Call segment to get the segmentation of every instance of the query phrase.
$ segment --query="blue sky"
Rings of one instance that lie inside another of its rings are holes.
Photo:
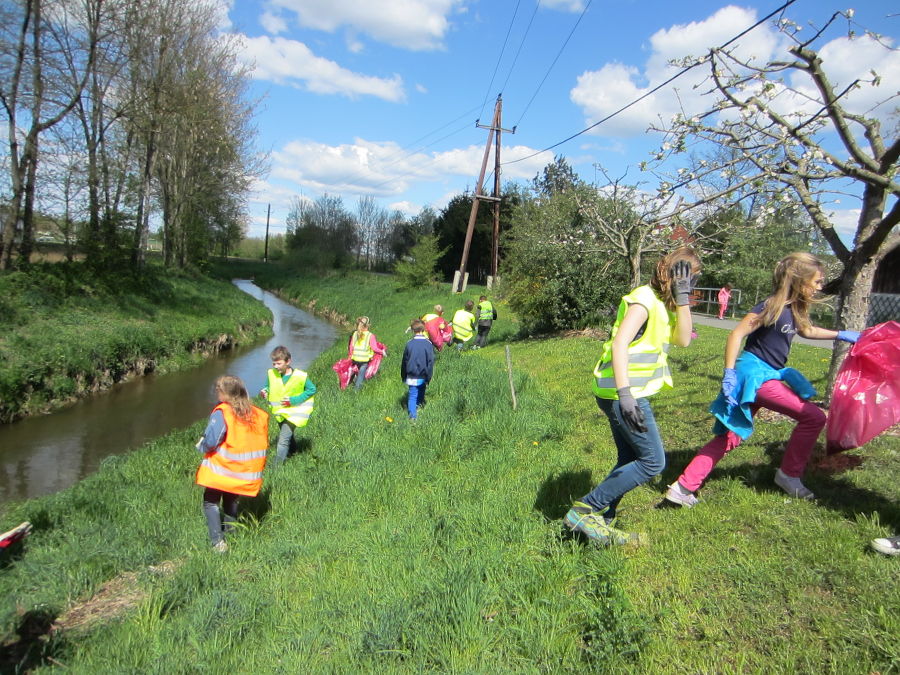
[[[498,0],[233,0],[222,28],[243,37],[242,59],[253,67],[251,94],[261,99],[257,120],[259,149],[270,154],[270,172],[258,182],[250,204],[250,236],[264,232],[267,203],[272,205],[272,232],[281,232],[292,196],[314,199],[324,194],[340,195],[351,212],[360,196],[373,195],[382,206],[412,215],[428,204],[439,211],[452,195],[474,187],[488,133],[474,122],[489,124],[498,92],[503,96],[503,127],[517,130],[502,136],[503,162],[533,154],[575,134],[673,74],[667,60],[700,53],[733,37],[779,6],[781,2],[741,4],[702,1]],[[699,110],[705,104],[686,77],[675,82],[679,93],[659,92],[635,108],[554,149],[503,167],[502,180],[529,180],[558,153],[564,155],[585,180],[594,181],[596,162],[627,182],[643,181],[637,167],[663,139],[645,130],[656,117],[670,118],[677,102]],[[837,82],[877,69],[882,77],[881,91],[866,91],[867,105],[900,89],[900,56],[874,44],[849,44],[835,31],[830,48]],[[838,10],[854,7],[856,23],[885,36],[895,45],[900,34],[900,9],[894,0],[867,0],[855,6],[819,0],[797,0],[785,14],[811,32]],[[767,24],[742,39],[740,49],[766,61],[784,47],[776,32]],[[852,204],[835,206],[835,222],[852,223]]]

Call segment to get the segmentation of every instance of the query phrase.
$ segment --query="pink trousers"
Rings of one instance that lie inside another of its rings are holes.
[[[781,465],[782,473],[792,477],[801,477],[820,433],[826,422],[826,415],[819,407],[810,402],[803,400],[780,380],[768,380],[758,389],[755,403],[751,407],[753,415],[761,406],[790,417],[798,422],[793,431],[785,449]],[[716,436],[700,450],[681,475],[678,480],[682,487],[692,492],[697,490],[718,462],[729,452],[738,446],[742,439],[731,430],[724,435]]]

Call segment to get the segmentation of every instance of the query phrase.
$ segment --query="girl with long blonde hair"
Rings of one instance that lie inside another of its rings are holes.
[[[669,345],[689,346],[691,340],[692,326],[690,295],[700,270],[700,261],[693,249],[682,247],[661,258],[649,284],[638,287],[622,298],[610,340],[605,343],[600,360],[594,370],[594,393],[598,405],[608,419],[618,454],[617,462],[607,477],[589,493],[574,503],[564,520],[567,527],[600,544],[625,544],[637,540],[636,536],[622,531],[612,526],[620,499],[629,491],[660,473],[665,468],[665,451],[648,398],[666,387],[673,386],[668,364]]]
[[[792,497],[812,500],[815,494],[803,484],[801,479],[817,438],[826,421],[825,412],[808,400],[816,393],[811,384],[797,371],[786,366],[794,334],[807,338],[856,343],[859,332],[831,330],[813,325],[809,316],[809,310],[824,282],[824,266],[810,253],[798,252],[786,256],[774,268],[772,294],[752,309],[729,334],[726,344],[721,392],[710,408],[716,419],[715,437],[700,450],[666,494],[667,501],[688,507],[698,503],[695,493],[720,459],[751,435],[755,412],[762,406],[798,421],[786,446],[780,467],[775,474],[774,483]]]
[[[370,330],[370,319],[366,316],[361,316],[356,319],[356,329],[351,336],[348,346],[348,356],[351,360],[356,379],[355,390],[359,391],[367,377],[371,377],[377,370],[377,364],[380,363],[380,358],[386,355],[386,350],[383,344],[379,343],[375,336]]]

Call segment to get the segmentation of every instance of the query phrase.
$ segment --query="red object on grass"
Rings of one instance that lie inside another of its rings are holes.
[[[889,321],[863,331],[857,343],[852,346],[836,378],[826,429],[826,453],[831,454],[862,446],[882,432],[900,422],[900,322]]]
[[[9,547],[11,545],[19,541],[29,534],[33,526],[27,521],[20,524],[19,526],[0,535],[0,549]]]

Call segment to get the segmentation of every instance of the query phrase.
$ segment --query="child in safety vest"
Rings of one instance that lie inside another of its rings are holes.
[[[348,356],[351,360],[354,368],[356,380],[354,387],[356,391],[360,390],[365,380],[373,376],[378,369],[381,360],[386,354],[386,349],[369,330],[370,324],[369,317],[361,316],[356,319],[356,329],[351,336],[348,346]]]
[[[426,327],[421,319],[412,319],[410,327],[415,335],[406,344],[401,364],[401,378],[408,387],[408,411],[410,419],[415,420],[417,416],[417,408],[425,405],[425,396],[426,388],[433,375],[434,357],[434,347],[424,333]]]
[[[824,278],[822,263],[812,254],[801,252],[788,255],[778,263],[774,271],[772,295],[754,307],[729,334],[726,343],[721,391],[709,410],[715,415],[714,438],[700,450],[675,483],[668,488],[665,499],[680,506],[693,507],[698,501],[694,493],[719,461],[752,433],[754,415],[761,406],[790,417],[798,422],[785,449],[780,468],[775,473],[775,484],[793,497],[812,500],[815,495],[802,483],[801,478],[818,436],[826,422],[826,413],[808,400],[816,393],[809,381],[794,369],[785,367],[794,335],[798,333],[805,338],[856,342],[860,334],[855,331],[830,330],[812,325],[808,315],[809,307],[822,286]],[[741,354],[741,344],[746,336],[746,342]]]
[[[484,347],[487,343],[487,338],[492,326],[493,321],[497,319],[497,313],[492,304],[485,295],[480,296],[477,308],[477,335],[475,344],[472,349]]]
[[[268,413],[252,405],[243,382],[235,376],[225,375],[216,380],[215,390],[219,403],[212,411],[206,428],[196,447],[204,457],[196,473],[195,483],[205,488],[203,496],[203,510],[213,548],[220,553],[228,549],[224,537],[231,529],[237,517],[239,496],[257,496],[261,487],[268,446]]]
[[[439,304],[434,306],[434,311],[426,314],[420,317],[424,324],[426,333],[429,339],[437,350],[441,351],[446,343],[447,345],[452,339],[452,329],[443,317],[443,306]]]
[[[692,249],[684,247],[676,250],[660,259],[649,284],[637,288],[622,298],[610,338],[604,345],[601,357],[594,371],[594,393],[599,407],[608,418],[618,455],[617,463],[607,477],[587,495],[574,503],[564,520],[567,527],[601,544],[625,544],[638,541],[638,536],[612,527],[618,505],[624,494],[662,472],[665,466],[665,452],[648,397],[673,384],[666,357],[671,343],[684,347],[690,344],[692,328],[690,295],[700,269],[700,260]]]
[[[474,308],[474,302],[471,300],[465,302],[464,308],[457,310],[454,315],[452,320],[453,336],[453,342],[457,350],[462,350],[464,344],[470,340],[475,333],[476,318],[472,311]]]
[[[295,430],[306,426],[314,407],[314,396],[317,390],[305,371],[291,367],[291,355],[285,346],[278,346],[271,352],[272,368],[267,371],[267,384],[260,392],[260,396],[267,399],[272,413],[279,426],[279,433],[276,449],[275,464],[280,465],[296,450]]]

